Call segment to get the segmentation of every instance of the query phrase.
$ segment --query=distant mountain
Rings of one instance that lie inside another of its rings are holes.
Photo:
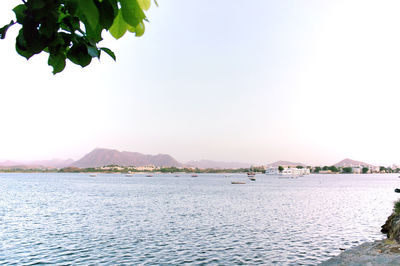
[[[60,159],[53,159],[51,160],[45,160],[37,161],[33,161],[32,164],[41,165],[48,167],[62,168],[70,165],[75,161],[71,159],[64,160]]]
[[[273,163],[267,165],[267,167],[271,167],[288,166],[301,166],[305,167],[308,166],[302,163],[297,162],[283,161],[279,160],[281,161],[277,161]]]
[[[149,155],[142,154],[137,152],[129,152],[125,151],[121,152],[117,150],[98,148],[87,154],[79,160],[71,164],[70,166],[75,167],[85,168],[92,167],[99,167],[109,165],[132,166],[142,166],[146,165],[163,166],[173,166],[177,167],[182,165],[171,156],[167,154]]]
[[[234,162],[212,161],[213,160],[200,160],[198,161],[190,161],[184,164],[186,166],[191,167],[204,168],[223,169],[233,169],[244,168],[248,168],[252,165],[248,163]]]
[[[370,166],[368,167],[374,166],[374,165],[359,161],[354,160],[347,158],[343,160],[333,165],[337,167],[356,166],[359,165],[366,166]]]
[[[51,159],[53,160],[48,160],[28,161],[9,161],[9,160],[2,162],[0,162],[0,167],[3,168],[8,168],[10,167],[23,169],[42,168],[62,168],[71,165],[74,161],[71,159],[64,160],[60,159]]]

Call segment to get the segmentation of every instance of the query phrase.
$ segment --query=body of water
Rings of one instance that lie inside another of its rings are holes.
[[[195,178],[189,175],[155,174],[152,178],[137,174],[132,177],[116,174],[100,174],[94,177],[84,174],[0,174],[0,264],[32,264],[36,263],[69,264],[208,264],[222,265],[245,264],[313,265],[340,253],[339,248],[349,248],[365,242],[383,238],[379,228],[390,214],[398,194],[393,192],[395,187],[400,187],[400,179],[395,175],[311,175],[295,179],[281,179],[271,176],[257,175],[257,182],[250,182],[245,175],[200,175]],[[230,181],[246,181],[246,185],[232,185]]]

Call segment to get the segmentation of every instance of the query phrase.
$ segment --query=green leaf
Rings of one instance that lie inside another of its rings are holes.
[[[17,6],[13,9],[13,10],[16,16],[17,22],[21,24],[24,22],[25,14],[26,9],[27,9],[26,5],[22,4],[21,4]]]
[[[104,0],[101,2],[95,2],[99,12],[100,25],[105,29],[109,29],[112,25],[114,20],[118,13],[118,6],[116,0]]]
[[[97,26],[99,22],[99,12],[96,6],[93,1],[94,0],[79,0],[79,3],[78,1],[80,11],[81,11],[88,22],[89,26],[93,29],[95,29]]]
[[[135,33],[136,31],[136,27],[134,27],[128,24],[126,24],[127,26],[127,30],[132,33]]]
[[[78,9],[78,4],[79,0],[67,0],[69,1],[65,1],[65,6],[68,11],[69,14],[73,16],[75,16],[76,13]]]
[[[19,54],[27,59],[28,59],[35,54],[27,48],[27,44],[25,38],[24,39],[23,29],[20,29],[19,33],[16,39],[16,50],[18,53]]]
[[[42,8],[46,7],[46,2],[43,0],[34,0],[36,1],[31,1],[27,2],[29,7],[33,9],[44,9]]]
[[[6,33],[9,27],[10,27],[16,23],[12,20],[11,21],[11,22],[3,27],[1,28],[0,29],[0,39],[4,39],[6,35]]]
[[[143,11],[136,0],[120,0],[122,15],[126,23],[134,27],[135,27],[146,18],[146,17]]]
[[[127,30],[127,25],[122,16],[122,12],[120,11],[119,10],[118,14],[109,30],[111,34],[115,39],[119,39],[120,38],[124,35]]]
[[[99,49],[105,52],[111,57],[112,57],[114,61],[116,61],[116,57],[114,53],[115,52],[113,52],[109,49],[105,47],[103,47]]]
[[[54,54],[50,54],[48,60],[48,65],[52,66],[53,68],[53,72],[51,73],[55,74],[60,72],[64,70],[66,64],[65,62],[66,58],[65,54],[60,52],[61,53]]]
[[[139,5],[142,8],[140,9],[147,10],[149,9],[151,4],[151,0],[137,0]]]
[[[89,40],[92,44],[100,42],[102,39],[102,38],[101,34],[103,29],[101,25],[99,24],[95,27],[97,28],[91,29],[93,28],[89,27],[86,29],[86,33]],[[86,26],[86,23],[85,24]]]
[[[135,36],[138,37],[142,36],[144,34],[145,30],[145,26],[143,22],[139,23],[135,28]]]
[[[100,50],[96,49],[98,48],[93,46],[89,46],[87,47],[88,53],[91,57],[95,57],[99,58],[100,56]]]
[[[88,53],[88,51],[87,46],[82,43],[74,43],[74,44],[67,53],[67,58],[72,61],[72,62],[81,66],[84,67],[90,64],[92,58]]]

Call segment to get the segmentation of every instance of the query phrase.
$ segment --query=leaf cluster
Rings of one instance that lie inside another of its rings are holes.
[[[394,202],[394,206],[393,210],[396,214],[400,214],[400,200],[396,200],[398,201]]]
[[[145,30],[144,21],[148,21],[144,12],[149,9],[151,0],[23,0],[23,4],[16,6],[13,10],[16,16],[16,21],[12,21],[0,29],[0,39],[4,39],[8,28],[16,24],[21,25],[16,41],[16,50],[19,54],[27,59],[42,52],[48,53],[48,64],[53,67],[53,73],[55,74],[64,70],[67,59],[74,63],[84,67],[90,64],[93,58],[100,58],[103,51],[116,60],[115,54],[108,48],[98,46],[102,39],[103,30],[109,31],[114,38],[119,39],[128,31],[134,33],[138,37],[143,35]]]

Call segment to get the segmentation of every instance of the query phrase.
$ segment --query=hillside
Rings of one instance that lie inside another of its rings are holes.
[[[233,169],[244,168],[248,168],[252,165],[250,163],[232,162],[215,161],[209,160],[201,160],[197,161],[190,161],[186,163],[185,162],[185,166],[191,167],[204,168],[223,169]]]
[[[23,169],[42,168],[62,168],[71,165],[74,161],[71,159],[64,160],[60,159],[53,159],[51,160],[47,160],[27,161],[13,161],[7,160],[9,161],[0,162],[0,167],[4,169],[5,168],[19,168]]]
[[[372,165],[364,162],[354,160],[347,158],[333,165],[336,167],[341,167],[352,166],[356,166],[358,165],[370,167],[374,165]]]
[[[136,152],[131,152],[125,151],[121,152],[117,150],[98,148],[87,154],[79,160],[71,164],[72,167],[88,168],[89,167],[99,167],[109,165],[132,166],[142,166],[146,165],[163,166],[178,166],[182,165],[171,156],[167,154],[149,155],[143,154]]]
[[[279,160],[281,161],[277,161],[273,163],[267,165],[267,167],[271,167],[288,166],[301,166],[306,167],[306,165],[302,163],[296,162],[285,161]]]

